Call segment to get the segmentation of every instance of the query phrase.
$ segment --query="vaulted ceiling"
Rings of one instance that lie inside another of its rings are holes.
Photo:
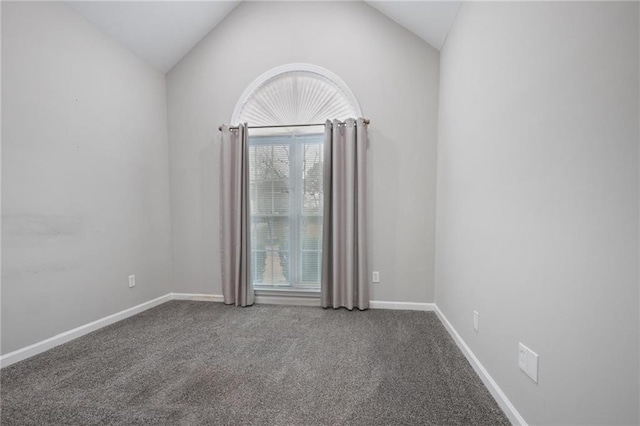
[[[239,0],[219,0],[215,1],[67,1],[68,4],[89,20],[162,72],[167,72],[239,4]],[[373,0],[368,3],[436,48],[440,49],[455,18],[460,1],[388,1]]]

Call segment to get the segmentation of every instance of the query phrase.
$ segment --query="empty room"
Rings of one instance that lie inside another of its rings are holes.
[[[640,3],[635,1],[506,2],[414,1],[1,1],[1,158],[0,425],[640,425]]]

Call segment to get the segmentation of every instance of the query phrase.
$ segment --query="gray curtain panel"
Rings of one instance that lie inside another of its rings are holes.
[[[323,307],[358,309],[363,310],[369,308],[369,298],[366,226],[366,163],[367,129],[362,119],[347,119],[343,125],[336,120],[325,123],[324,164],[324,193],[323,250],[321,288],[321,302]]]
[[[252,286],[250,260],[250,227],[249,204],[249,151],[247,127],[246,123],[238,126],[238,130],[230,130],[228,126],[223,126],[222,131],[220,175],[220,235],[222,290],[225,304],[234,304],[238,306],[246,306],[254,304],[254,294]]]

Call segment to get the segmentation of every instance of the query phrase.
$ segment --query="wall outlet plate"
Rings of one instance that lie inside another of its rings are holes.
[[[378,283],[380,282],[380,278],[379,271],[373,271],[372,274],[372,282],[374,283]]]
[[[535,383],[538,383],[538,362],[539,358],[538,354],[534,352],[530,349],[521,343],[519,343],[518,360],[518,364],[520,369],[524,371]]]
[[[518,362],[519,368],[526,372],[527,370],[527,350],[528,348],[521,343],[519,343],[518,360]]]
[[[536,383],[538,383],[538,358],[539,358],[538,354],[529,349],[527,356],[527,373],[530,378]]]
[[[129,288],[131,288],[135,286],[135,275],[130,275],[128,279],[129,279]]]

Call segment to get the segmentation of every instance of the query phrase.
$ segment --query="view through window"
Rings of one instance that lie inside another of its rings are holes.
[[[272,288],[319,289],[322,260],[323,171],[323,134],[305,134],[301,135],[267,136],[254,136],[249,138],[250,150],[250,192],[252,280],[255,288]]]

